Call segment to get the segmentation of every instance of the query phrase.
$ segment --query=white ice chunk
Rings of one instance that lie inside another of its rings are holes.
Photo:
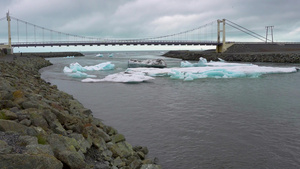
[[[252,77],[258,77],[263,74],[284,73],[292,73],[297,71],[298,70],[294,67],[287,68],[277,67],[261,67],[256,65],[248,66],[238,66],[218,67],[214,67],[210,66],[204,67],[196,67],[174,68],[161,69],[153,68],[131,68],[126,70],[127,73],[131,73],[134,74],[140,72],[150,76],[168,76],[173,79],[184,79],[189,80],[201,78],[229,78]]]
[[[131,83],[137,83],[146,81],[154,79],[153,77],[147,76],[141,73],[138,73],[130,74],[123,72],[119,72],[121,73],[117,73],[109,75],[102,79],[90,79],[92,78],[83,79],[82,82],[114,82]]]
[[[103,57],[103,54],[100,54],[100,53],[95,56],[97,57]]]
[[[254,64],[250,64],[236,63],[230,63],[226,62],[223,60],[219,58],[217,58],[221,61],[217,62],[213,62],[215,61],[206,62],[208,61],[204,58],[200,57],[198,63],[191,63],[187,61],[182,61],[181,63],[181,67],[195,67],[212,66],[221,66],[219,67],[226,66],[251,66]]]
[[[226,61],[220,58],[217,59],[221,62],[225,62]]]
[[[74,56],[65,56],[67,57],[63,57],[66,58],[74,58]]]
[[[70,67],[65,66],[63,70],[64,73],[69,73],[73,72],[72,69],[68,68]]]
[[[112,53],[107,56],[109,57],[113,57],[115,55]]]
[[[116,67],[115,66],[114,64],[111,64],[111,62],[103,62],[105,63],[101,63],[93,66],[88,66],[82,67],[88,71],[101,70],[112,70]]]
[[[76,63],[71,63],[69,67],[65,67],[64,70],[64,72],[68,73],[71,72],[81,71],[82,72],[86,71],[103,70],[113,70],[115,67],[115,65],[110,62],[106,62],[102,63],[92,66],[84,66],[84,67],[79,64],[80,63],[74,62]]]

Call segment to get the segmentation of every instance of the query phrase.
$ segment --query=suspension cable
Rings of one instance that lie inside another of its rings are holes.
[[[244,27],[233,22],[229,20],[225,20],[229,22],[229,23],[226,23],[229,25],[245,33],[248,32],[247,34],[248,34],[260,40],[265,41],[265,37],[254,32]],[[240,30],[242,29],[245,31]],[[234,24],[236,26],[233,26]],[[230,22],[231,24],[229,24]],[[233,25],[231,25],[232,23]],[[237,28],[238,27],[240,28]]]
[[[44,32],[45,30],[50,32],[51,36],[51,40],[53,37],[53,33],[55,33],[59,35],[61,38],[61,34],[66,35],[64,36],[70,37],[70,36],[77,40],[77,38],[86,39],[95,40],[102,41],[100,40],[114,41],[118,40],[123,41],[128,41],[145,40],[149,40],[166,38],[175,37],[181,35],[187,36],[187,34],[194,31],[201,30],[202,28],[206,28],[206,30],[208,26],[213,25],[213,24],[215,21],[209,23],[195,28],[177,33],[160,36],[151,37],[143,38],[126,39],[124,40],[120,39],[106,38],[98,38],[83,36],[76,35],[53,30],[45,27],[39,26],[34,24],[11,16],[11,18],[17,21],[17,22],[21,22],[25,24],[26,26],[26,43],[27,41],[28,35],[27,30],[27,26],[29,25],[34,27],[34,36],[37,36],[36,35],[36,28],[42,29],[43,31],[43,36],[44,36]],[[5,17],[3,18],[0,19],[1,20],[7,18]],[[35,38],[37,37],[33,37]],[[44,37],[42,38],[44,39]]]
[[[70,36],[77,37],[84,39],[84,38],[91,39],[98,39],[96,38],[88,37],[84,36],[80,36],[78,35],[65,33],[58,31],[57,31],[50,29],[40,26],[33,24],[29,22],[27,22],[17,18],[11,16],[12,19],[16,20],[21,22],[32,26],[37,28],[46,30],[47,31],[53,32],[59,34],[59,33],[62,34]]]
[[[226,24],[228,25],[243,32],[249,35],[262,41],[266,41],[265,40],[259,37],[257,37],[257,36],[246,31],[241,29],[242,28],[239,28],[229,23]]]

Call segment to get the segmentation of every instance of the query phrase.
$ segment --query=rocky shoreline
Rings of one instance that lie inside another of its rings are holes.
[[[218,61],[218,57],[226,61],[243,62],[263,62],[284,63],[300,63],[300,52],[265,52],[257,53],[259,52],[239,53],[216,53],[213,51],[170,51],[162,55],[166,57],[177,58],[184,60],[198,61],[200,57],[206,58],[209,62],[210,60],[214,61]]]
[[[115,129],[102,123],[100,119],[94,118],[91,111],[85,107],[70,95],[58,90],[57,86],[49,84],[40,78],[39,68],[51,65],[51,63],[40,57],[31,56],[29,57],[22,57],[14,56],[13,59],[0,59],[0,164],[1,168],[30,168],[57,169],[61,168],[82,169],[108,169],[112,168],[133,169],[160,169],[161,167],[152,160],[145,158],[148,152],[147,148],[142,146],[132,147],[126,140],[124,136]]]

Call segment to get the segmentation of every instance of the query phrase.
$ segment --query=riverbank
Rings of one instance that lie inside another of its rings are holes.
[[[14,55],[10,57],[0,58],[0,166],[4,168],[78,168],[142,168],[157,169],[162,167],[157,165],[151,160],[146,158],[148,151],[146,147],[139,146],[133,147],[127,142],[125,137],[115,129],[102,123],[100,119],[94,118],[91,110],[84,107],[72,96],[58,90],[57,86],[49,84],[40,78],[39,68],[51,65],[51,63],[42,58],[31,55],[27,57]]]
[[[170,51],[164,54],[165,57],[177,58],[185,60],[193,60],[198,61],[200,57],[206,58],[209,62],[211,60],[216,61],[220,58],[226,61],[243,62],[262,62],[285,63],[300,63],[300,45],[294,44],[287,45],[271,44],[263,44],[259,45],[255,44],[235,44],[228,48],[226,52],[222,53],[216,53],[215,50],[197,51]]]
[[[16,53],[13,55],[20,56],[29,56],[29,57],[33,56],[45,58],[59,57],[63,57],[72,56],[76,57],[85,56],[82,53],[78,52],[43,52],[33,53],[27,52],[25,53]]]

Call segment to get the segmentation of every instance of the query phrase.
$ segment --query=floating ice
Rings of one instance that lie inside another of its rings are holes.
[[[128,66],[129,68],[142,67],[148,67],[163,68],[167,66],[164,60],[162,59],[152,59],[142,60],[130,59],[128,62]]]
[[[74,56],[65,56],[67,57],[63,57],[66,58],[74,58]]]
[[[105,63],[101,63],[93,66],[87,66],[83,67],[88,71],[101,70],[112,70],[116,67],[115,66],[114,64],[111,64],[111,62],[103,62]]]
[[[103,54],[100,54],[100,53],[95,56],[97,57],[103,57]]]
[[[219,58],[217,58],[221,61],[217,62],[213,62],[215,61],[206,62],[208,61],[204,58],[200,57],[198,63],[191,63],[187,61],[182,61],[181,63],[181,67],[195,67],[212,66],[251,66],[254,64],[250,64],[234,63],[230,63],[226,62],[223,60]]]
[[[107,56],[109,57],[113,57],[115,55],[112,53]]]
[[[64,73],[72,73],[73,71],[73,70],[66,66],[65,66],[63,70]]]
[[[168,76],[173,79],[182,79],[187,81],[202,78],[229,78],[252,77],[258,77],[263,74],[286,73],[292,73],[298,70],[294,67],[287,68],[277,67],[266,67],[254,65],[245,65],[243,66],[231,66],[225,67],[227,66],[220,67],[222,66],[216,67],[211,66],[201,67],[195,67],[173,68],[162,69],[152,68],[131,68],[126,70],[127,73],[135,74],[136,73],[142,73],[149,76]]]
[[[154,79],[153,77],[147,76],[142,73],[139,73],[129,74],[125,72],[119,72],[121,73],[117,73],[109,75],[102,79],[90,79],[92,78],[83,79],[82,82],[114,82],[131,83],[137,83],[146,81]]]
[[[82,72],[88,71],[101,70],[113,70],[115,67],[115,65],[110,62],[106,62],[102,63],[92,66],[86,66],[82,67],[79,63],[75,62],[77,63],[71,63],[69,67],[65,66],[63,71],[66,73],[75,72],[79,71]]]
[[[94,75],[89,75],[85,73],[78,71],[73,73],[68,73],[67,75],[74,78],[86,78],[97,77]]]

